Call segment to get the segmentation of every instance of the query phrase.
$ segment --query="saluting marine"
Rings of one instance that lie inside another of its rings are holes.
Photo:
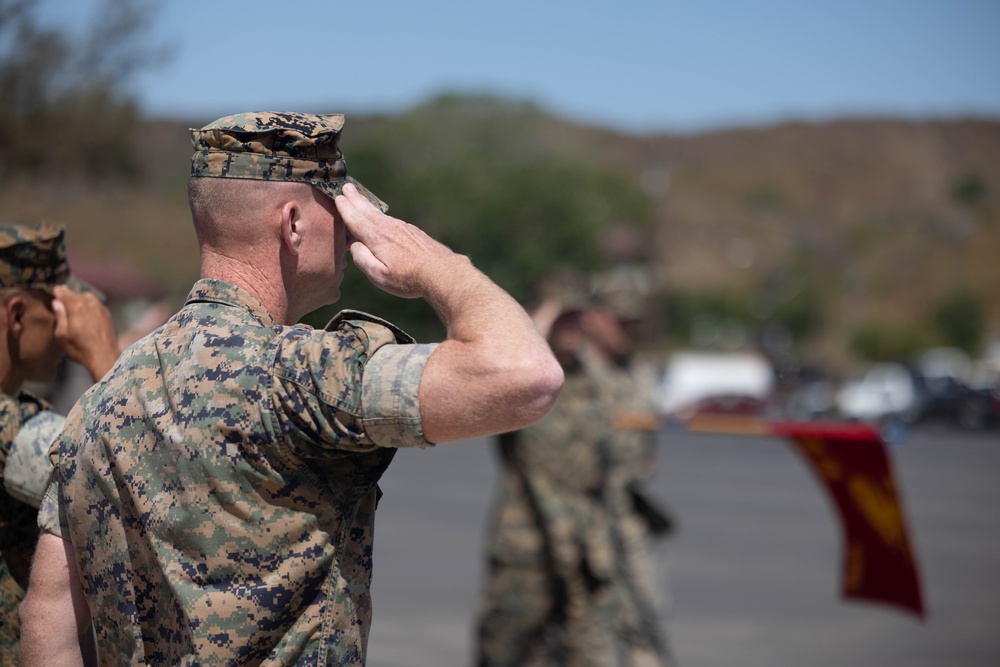
[[[562,372],[522,308],[463,257],[401,220],[384,215],[385,205],[349,176],[339,145],[344,116],[291,113],[249,113],[224,118],[192,132],[194,151],[188,193],[201,253],[201,275],[182,309],[158,330],[130,347],[104,381],[84,396],[70,415],[58,448],[59,461],[39,518],[41,536],[24,605],[24,667],[47,665],[54,655],[75,663],[74,636],[91,617],[96,621],[101,665],[364,665],[371,619],[372,532],[381,476],[399,447],[421,447],[519,428],[545,415],[562,385]],[[447,339],[439,344],[418,344],[396,327],[372,315],[343,311],[323,331],[294,323],[306,313],[338,300],[348,248],[357,266],[378,287],[395,295],[427,298],[447,327]]]
[[[111,367],[119,351],[111,315],[90,287],[71,275],[64,245],[64,230],[48,225],[32,228],[15,225],[0,225],[0,368],[0,476],[4,481],[0,494],[0,666],[18,665],[20,626],[18,608],[27,586],[29,567],[38,534],[35,517],[52,470],[47,453],[66,421],[46,401],[21,389],[25,382],[49,382],[55,379],[60,360],[67,356],[85,366],[95,381]]]

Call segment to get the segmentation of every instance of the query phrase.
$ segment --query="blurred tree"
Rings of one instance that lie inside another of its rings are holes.
[[[913,359],[920,351],[928,346],[929,340],[922,331],[914,327],[893,327],[881,324],[871,323],[860,328],[852,336],[850,342],[850,350],[861,359],[872,362],[890,361],[904,363]]]
[[[691,291],[673,290],[663,296],[660,306],[666,317],[668,335],[678,343],[692,343],[695,329],[708,327],[717,328],[738,324],[750,333],[758,333],[779,327],[790,335],[793,343],[800,344],[806,341],[819,329],[825,296],[817,272],[816,264],[802,253],[794,256],[779,270],[765,276],[756,284],[743,285],[726,290]]]
[[[931,327],[939,334],[941,344],[960,348],[972,355],[979,353],[986,329],[986,313],[982,300],[975,295],[968,292],[958,292],[943,299],[934,310],[931,316]]]
[[[773,317],[766,320],[781,324],[792,336],[795,341],[805,341],[818,329],[821,319],[823,301],[817,288],[814,283],[809,283],[777,306]]]
[[[953,184],[950,192],[952,199],[958,203],[968,207],[974,207],[979,205],[985,201],[989,192],[986,184],[982,178],[977,174],[970,173],[956,180]]]
[[[821,325],[825,295],[821,264],[812,253],[802,249],[792,251],[782,267],[763,278],[758,288],[756,315],[765,324],[779,324],[798,342],[806,341]]]
[[[787,199],[783,193],[777,187],[770,185],[760,185],[750,190],[746,196],[746,206],[750,211],[758,213],[771,213],[779,211],[787,205]]]
[[[41,24],[38,15],[39,2],[32,0],[0,0],[0,145],[4,146],[5,158],[0,164],[0,175],[54,176],[83,175],[91,178],[136,176],[139,166],[132,153],[132,134],[138,121],[135,105],[125,89],[132,74],[165,58],[166,50],[149,42],[147,32],[154,8],[150,0],[103,0],[89,25],[77,34]]]
[[[382,121],[368,130],[344,134],[350,172],[391,205],[390,213],[422,228],[457,251],[468,255],[481,270],[525,304],[531,300],[537,282],[563,267],[585,272],[603,268],[604,255],[600,246],[604,231],[614,223],[647,228],[652,206],[634,178],[603,163],[600,156],[573,142],[573,134],[532,106],[489,98],[442,96],[403,115]],[[441,334],[436,318],[421,301],[409,302],[377,292],[357,270],[347,271],[340,306],[383,312],[419,337],[432,337]],[[334,309],[326,309],[306,319],[314,325],[326,319]]]
[[[756,320],[752,311],[753,300],[743,288],[726,290],[674,290],[664,294],[660,301],[660,308],[666,324],[666,333],[674,345],[693,345],[697,347],[719,348],[741,347],[749,344],[753,333],[760,323]]]

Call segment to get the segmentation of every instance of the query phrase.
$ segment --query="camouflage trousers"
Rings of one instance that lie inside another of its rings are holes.
[[[545,568],[514,567],[494,563],[479,610],[477,636],[478,667],[524,667],[556,664],[561,667],[609,667],[614,665],[612,615],[613,588],[605,584],[596,585],[581,573],[566,580],[556,580]]]
[[[654,563],[650,552],[649,535],[642,521],[638,518],[628,517],[617,525],[616,545],[617,549],[614,610],[614,627],[618,642],[618,652],[622,667],[670,667],[674,664],[663,628],[661,612],[661,603],[656,594],[658,589]]]
[[[0,667],[15,667],[19,662],[19,647],[20,625],[18,613],[18,606],[24,596],[24,591],[10,573],[4,558],[0,554]]]

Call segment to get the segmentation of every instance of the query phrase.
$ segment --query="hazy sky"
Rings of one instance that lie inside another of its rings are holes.
[[[724,126],[877,114],[910,117],[1000,116],[1000,0],[623,0],[614,3],[589,0],[513,0],[487,2],[472,0],[263,1],[161,0],[152,37],[170,45],[174,54],[161,67],[141,74],[134,87],[145,113],[197,121],[248,110],[397,111],[443,91],[487,93],[533,101],[558,115],[630,131],[690,131]],[[98,0],[43,0],[45,14],[80,25]]]

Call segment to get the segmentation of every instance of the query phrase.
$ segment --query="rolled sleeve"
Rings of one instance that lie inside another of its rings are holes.
[[[54,474],[43,496],[37,518],[37,526],[41,531],[49,533],[64,539],[68,539],[69,532],[64,513],[60,511],[60,487]]]
[[[426,448],[434,445],[424,438],[418,396],[418,391],[423,370],[427,360],[438,344],[417,344],[413,345],[387,345],[378,349],[365,365],[362,383],[362,402],[361,415],[365,429],[372,441],[381,446]]]

